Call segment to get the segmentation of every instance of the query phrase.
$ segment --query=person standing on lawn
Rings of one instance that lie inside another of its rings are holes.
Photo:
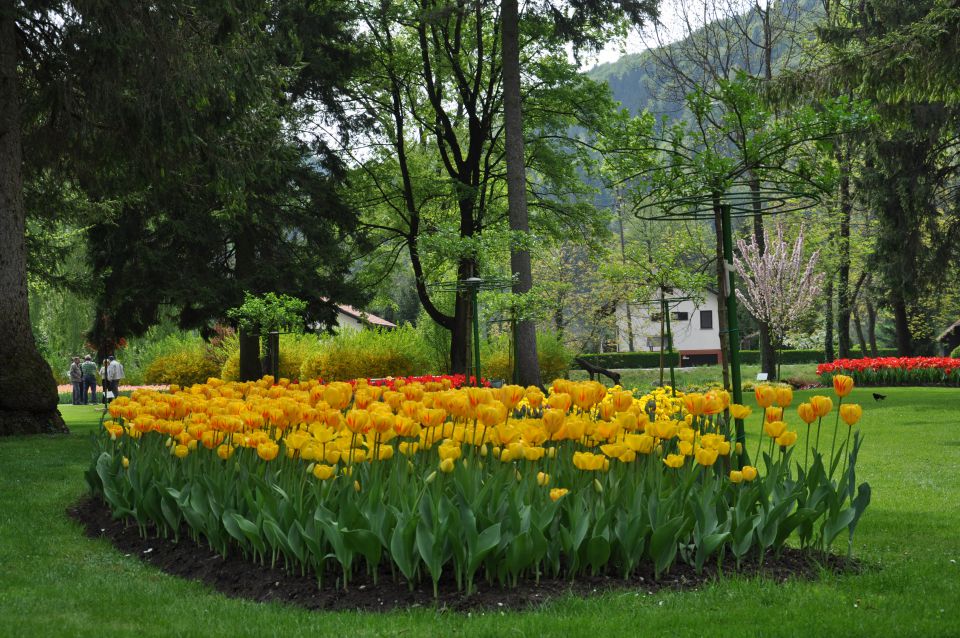
[[[115,357],[111,355],[107,367],[107,375],[114,397],[118,396],[120,382],[124,377],[124,370],[122,365]]]
[[[107,376],[107,371],[109,363],[108,359],[104,359],[99,370],[99,374],[101,381],[102,388],[101,394],[105,407],[108,402],[108,391],[110,391],[109,382]]]
[[[86,354],[81,365],[82,379],[82,402],[84,405],[97,403],[97,368],[90,355]],[[89,393],[92,392],[92,397]]]
[[[82,374],[79,357],[73,357],[69,370],[69,375],[72,386],[72,405],[81,405],[82,379]]]

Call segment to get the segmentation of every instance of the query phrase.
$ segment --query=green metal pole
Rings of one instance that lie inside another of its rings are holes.
[[[478,294],[477,287],[473,286],[471,289],[471,295],[473,315],[473,329],[474,351],[475,385],[480,387],[481,383],[480,339],[479,338],[479,318],[477,298]]]
[[[731,210],[729,205],[722,205],[721,210],[721,228],[726,277],[726,298],[728,333],[732,390],[733,401],[739,404],[743,403],[741,373],[740,369],[739,330],[735,289],[735,277],[733,271],[733,250],[732,241]],[[743,420],[736,419],[736,441],[741,444],[741,463],[745,457],[745,434]]]
[[[673,356],[674,356],[673,344],[669,310],[667,303],[663,300],[663,308],[666,324],[667,352],[670,371],[670,379],[672,396],[676,397],[675,382],[675,369]]]

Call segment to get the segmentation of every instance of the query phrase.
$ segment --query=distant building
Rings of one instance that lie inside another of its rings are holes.
[[[338,312],[337,317],[337,321],[340,329],[347,329],[360,330],[366,328],[374,328],[388,330],[392,330],[397,328],[396,324],[377,316],[344,304],[335,304]]]
[[[715,363],[721,362],[721,348],[718,323],[718,295],[716,291],[707,289],[702,295],[702,300],[699,304],[689,300],[672,304],[670,320],[674,351],[679,352],[682,366]],[[632,325],[633,351],[660,352],[661,328],[660,308],[655,305],[629,305],[629,323],[626,303],[619,303],[616,309],[617,343],[618,352],[630,351],[631,324]],[[689,296],[678,291],[670,294],[677,297]]]

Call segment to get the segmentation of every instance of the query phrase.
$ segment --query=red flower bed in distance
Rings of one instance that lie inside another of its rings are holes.
[[[845,374],[853,377],[858,385],[906,385],[931,384],[960,385],[960,359],[945,357],[881,357],[877,358],[841,359],[818,365],[817,373],[826,384],[834,374]]]

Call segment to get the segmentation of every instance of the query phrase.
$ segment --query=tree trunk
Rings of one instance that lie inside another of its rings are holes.
[[[906,308],[906,304],[903,299],[895,298],[893,301],[892,306],[894,313],[896,340],[897,352],[898,356],[907,357],[913,355],[912,346],[912,341]]]
[[[517,0],[503,0],[501,7],[502,34],[505,149],[509,219],[512,237],[511,246],[511,272],[518,278],[512,289],[515,294],[522,294],[530,291],[532,284],[532,274],[530,252],[526,246],[515,246],[513,242],[518,238],[529,238],[529,225],[527,209],[525,165],[520,83],[519,34],[519,13]],[[531,319],[522,318],[516,325],[516,356],[520,385],[542,386],[537,351],[535,322]]]
[[[4,351],[4,363],[0,368],[0,435],[68,432],[67,428],[57,408],[59,397],[52,371],[37,349],[30,323],[26,273],[25,217],[22,192],[22,152],[20,128],[17,65],[17,40],[15,32],[16,2],[4,1],[0,6],[0,318],[0,338]]]
[[[864,333],[857,306],[852,309],[852,319],[861,352],[861,356],[865,356],[868,354],[866,341],[865,338]]]
[[[849,358],[851,346],[850,331],[852,301],[850,293],[850,226],[852,207],[850,188],[850,152],[848,143],[846,153],[838,151],[836,156],[841,172],[839,188],[840,209],[841,215],[839,233],[839,263],[837,287],[837,337],[839,354],[839,358]]]
[[[824,343],[825,353],[825,361],[830,362],[835,360],[834,341],[833,285],[833,276],[827,278],[827,284],[824,292],[825,300],[824,316],[825,318],[825,339]]]
[[[872,357],[879,357],[876,339],[876,330],[877,312],[871,300],[867,297],[866,301],[867,313],[867,335],[870,347],[870,353]]]
[[[627,262],[626,258],[625,243],[625,233],[623,213],[623,203],[621,191],[618,189],[616,195],[616,208],[618,216],[618,221],[621,256],[621,263],[625,266]],[[635,340],[633,328],[631,305],[628,298],[624,302],[627,328],[628,348],[628,352],[635,352]]]
[[[451,339],[450,352],[451,374],[468,374],[471,363],[470,356],[470,298],[468,293],[459,290],[456,294],[454,313],[451,325]],[[468,259],[461,259],[458,266],[458,281],[463,281],[476,275],[474,261]]]
[[[239,369],[240,381],[253,381],[262,378],[263,372],[260,360],[260,338],[243,330],[239,330]],[[247,287],[256,267],[256,254],[253,239],[245,233],[241,232],[235,240],[235,257],[234,274],[241,287]]]

